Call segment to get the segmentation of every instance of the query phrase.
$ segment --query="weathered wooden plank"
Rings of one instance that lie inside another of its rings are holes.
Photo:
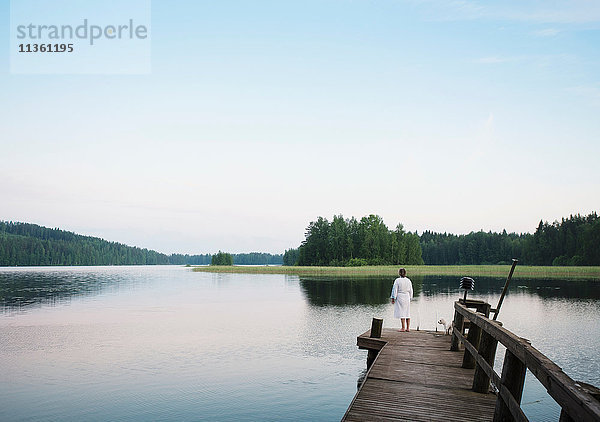
[[[483,396],[466,389],[442,389],[405,383],[399,383],[387,380],[369,379],[364,390],[365,394],[360,395],[354,404],[351,414],[355,415],[360,420],[375,420],[380,417],[384,420],[427,420],[440,421],[463,420],[491,421],[490,409],[494,406],[495,396]]]
[[[395,354],[393,354],[393,359],[398,365],[406,363],[409,364],[416,364],[437,365],[460,368],[462,363],[462,359],[459,359],[461,355],[446,349],[430,349],[402,348]],[[382,356],[388,356],[386,354]]]
[[[452,420],[477,421],[492,421],[496,395],[483,395],[471,391],[474,370],[461,368],[462,354],[449,351],[451,336],[430,332],[401,332],[384,328],[381,339],[386,343],[379,351],[377,358],[368,371],[365,379],[344,417],[343,421],[434,421],[447,422]],[[368,332],[359,337],[358,343],[364,345],[363,338]],[[380,344],[372,344],[374,348]]]
[[[385,340],[367,337],[359,336],[357,340],[357,345],[360,349],[381,350],[386,343],[386,341]]]

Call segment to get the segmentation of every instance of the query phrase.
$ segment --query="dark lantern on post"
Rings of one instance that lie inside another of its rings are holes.
[[[463,301],[466,306],[467,291],[470,290],[474,290],[474,286],[475,282],[471,277],[462,277],[460,281],[460,287],[458,288],[465,289]]]

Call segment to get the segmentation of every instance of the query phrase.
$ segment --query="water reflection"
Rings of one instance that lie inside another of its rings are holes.
[[[524,279],[514,279],[511,283],[508,296],[504,302],[500,318],[506,328],[520,336],[530,339],[535,347],[560,366],[571,378],[600,386],[599,351],[600,326],[596,322],[600,312],[600,289],[595,281]],[[366,318],[360,330],[368,329],[371,317],[382,317],[387,328],[397,327],[399,323],[393,317],[392,308],[388,300],[394,277],[381,277],[334,279],[307,277],[300,277],[300,287],[308,303],[315,309],[334,309],[363,308]],[[429,330],[443,329],[435,323],[442,317],[451,321],[453,314],[453,302],[462,296],[462,291],[458,288],[460,277],[444,276],[412,276],[415,295],[411,308],[414,326]],[[532,374],[527,374],[522,408],[530,420],[543,421],[558,420],[561,409]],[[480,277],[475,279],[475,289],[469,296],[496,305],[505,283],[505,277]],[[500,345],[495,364],[496,373],[501,372],[505,349]],[[362,384],[365,375],[364,371],[357,373],[357,389]]]
[[[509,286],[509,292],[520,293],[527,293],[545,298],[593,299],[600,299],[600,290],[595,282],[591,281],[550,279],[513,279]],[[459,277],[441,276],[425,276],[423,282],[423,294],[427,296],[443,293],[457,294],[462,291],[458,289],[459,281]],[[477,294],[490,295],[501,293],[505,282],[505,278],[491,277],[480,277],[475,279],[475,291]]]
[[[146,420],[340,420],[355,392],[357,379],[365,369],[366,351],[356,349],[356,336],[369,328],[372,317],[383,317],[386,328],[398,324],[388,299],[394,277],[347,278],[341,279],[272,275],[195,273],[177,266],[142,267],[0,268],[0,302],[4,314],[0,318],[0,372],[8,382],[0,384],[0,420],[139,420],[142,414]],[[575,379],[599,385],[600,293],[593,282],[538,280],[514,280],[500,316],[506,328],[526,338]],[[416,295],[412,310],[415,328],[435,329],[438,318],[452,319],[454,302],[461,294],[458,287],[460,277],[412,277]],[[527,382],[523,402],[530,420],[559,419],[553,400],[543,396]],[[505,279],[477,278],[473,297],[496,305]],[[53,306],[68,301],[68,306]]]
[[[389,277],[368,277],[346,278],[338,278],[334,279],[330,278],[300,277],[300,285],[308,300],[311,305],[321,306],[330,305],[355,305],[359,304],[376,305],[384,304],[388,302],[393,282]],[[420,290],[420,283],[413,282],[415,293]]]
[[[310,304],[315,306],[336,305],[381,305],[388,302],[394,277],[374,277],[334,278],[314,277],[300,277],[300,285]],[[509,287],[509,292],[513,293],[534,295],[545,298],[594,299],[600,299],[600,291],[595,282],[588,281],[532,279],[513,279]],[[458,289],[460,277],[452,276],[411,276],[415,296],[433,297],[441,294],[462,297],[462,290]],[[475,279],[475,295],[493,295],[501,293],[505,282],[505,278],[491,277],[480,277]]]
[[[88,269],[82,270],[75,268],[55,268],[17,269],[0,268],[0,306],[3,311],[13,311],[37,305],[48,305],[53,306],[59,303],[68,302],[71,298],[76,297],[95,295],[107,289],[112,288],[125,280],[124,274],[100,269],[95,271]]]
[[[69,300],[73,297],[96,295],[108,289],[131,282],[131,277],[120,269],[108,267],[87,268],[83,269],[75,267],[67,268],[52,267],[29,269],[0,268],[0,307],[5,311],[12,311],[35,305],[55,305]],[[309,303],[316,306],[337,305],[382,305],[387,303],[394,277],[361,277],[334,278],[326,277],[300,277],[300,286]],[[534,279],[528,280],[516,279],[511,282],[509,292],[539,296],[543,298],[600,299],[600,291],[594,282]],[[429,297],[439,295],[461,296],[462,291],[458,287],[460,277],[452,276],[411,276],[415,297]],[[475,295],[489,295],[500,294],[506,279],[496,277],[480,277],[475,279]]]

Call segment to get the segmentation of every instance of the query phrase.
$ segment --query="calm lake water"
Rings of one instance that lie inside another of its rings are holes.
[[[366,352],[356,348],[356,336],[370,328],[371,317],[383,317],[385,327],[398,327],[388,298],[394,278],[324,279],[293,276],[194,273],[188,268],[172,266],[144,266],[140,267],[82,267],[0,268],[0,374],[0,421],[127,421],[150,420],[171,421],[310,420],[335,421],[341,418],[356,392],[358,380],[365,370]],[[600,385],[600,285],[595,282],[575,281],[514,280],[499,317],[505,327],[528,339],[574,379]],[[453,303],[461,294],[457,288],[459,277],[412,277],[416,295],[412,307],[414,328],[434,329],[438,318],[452,319]],[[531,420],[558,420],[559,409],[534,377],[528,373],[522,407]],[[468,297],[487,300],[495,307],[505,279],[476,278],[476,291]],[[500,367],[503,350],[499,350],[496,366]]]

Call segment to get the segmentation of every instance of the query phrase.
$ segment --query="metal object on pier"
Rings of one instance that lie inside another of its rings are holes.
[[[468,290],[474,290],[474,288],[475,282],[473,278],[469,277],[462,277],[460,281],[460,286],[458,287],[465,290],[463,300],[465,304],[466,302],[467,294]]]

